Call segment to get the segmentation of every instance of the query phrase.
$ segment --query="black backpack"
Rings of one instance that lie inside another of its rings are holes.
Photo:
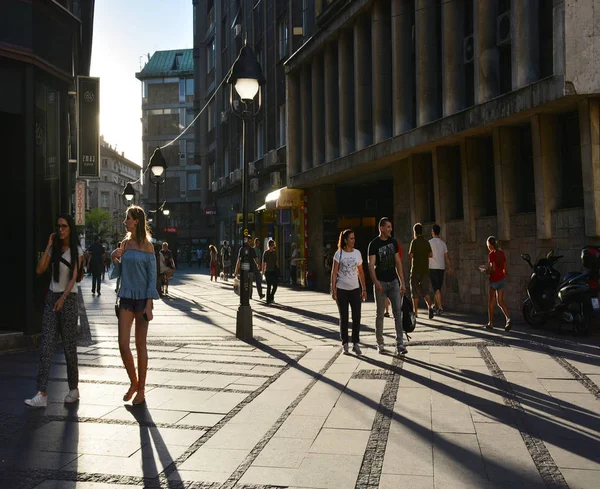
[[[403,330],[406,334],[409,341],[410,339],[407,333],[411,333],[415,330],[416,324],[416,317],[413,308],[412,300],[411,300],[406,293],[403,298],[402,307],[401,309],[403,314],[402,319],[402,324]]]
[[[229,247],[224,247],[223,250],[223,259],[226,261],[230,259],[230,256]]]

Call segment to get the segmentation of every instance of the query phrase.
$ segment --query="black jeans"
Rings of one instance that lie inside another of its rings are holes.
[[[265,276],[267,284],[267,292],[266,297],[267,303],[273,302],[275,293],[277,289],[278,283],[277,271],[266,271]]]
[[[103,265],[92,265],[92,292],[96,292],[100,293],[101,284],[103,269]]]
[[[344,344],[348,343],[348,335],[349,319],[348,306],[350,305],[352,312],[352,343],[359,343],[359,335],[361,315],[361,289],[346,290],[337,288],[337,301],[340,317],[340,334],[343,345]]]

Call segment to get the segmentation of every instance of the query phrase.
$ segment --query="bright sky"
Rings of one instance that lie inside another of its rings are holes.
[[[106,141],[125,153],[125,157],[142,166],[141,115],[141,83],[135,77],[147,61],[147,54],[151,55],[156,51],[193,48],[193,15],[192,0],[96,0],[95,5],[92,55],[90,76],[100,77],[100,127]]]

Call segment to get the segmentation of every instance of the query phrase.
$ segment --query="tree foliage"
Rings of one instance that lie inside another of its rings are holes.
[[[101,208],[93,208],[86,212],[86,230],[92,234],[92,239],[96,236],[100,236],[100,240],[104,241],[111,236],[111,230],[113,222],[113,218],[109,212]]]

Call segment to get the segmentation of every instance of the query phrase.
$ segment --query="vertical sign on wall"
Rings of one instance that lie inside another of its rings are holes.
[[[85,200],[86,196],[86,182],[81,180],[77,180],[75,184],[75,226],[85,226],[85,214],[86,204]]]
[[[60,138],[59,123],[60,125],[59,110],[59,91],[46,88],[46,150],[45,179],[56,179],[59,175],[59,158]]]
[[[77,170],[78,178],[99,178],[100,148],[99,107],[99,78],[78,76],[77,81],[78,133]]]

